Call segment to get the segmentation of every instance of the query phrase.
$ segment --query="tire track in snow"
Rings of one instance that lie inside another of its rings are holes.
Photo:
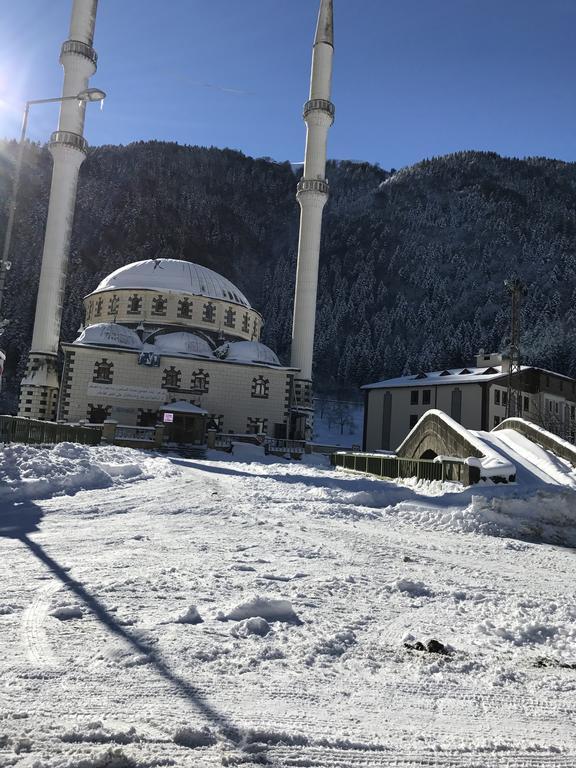
[[[40,588],[36,593],[31,604],[23,613],[21,625],[21,636],[27,659],[36,666],[44,667],[57,666],[58,662],[48,641],[45,630],[44,625],[50,606],[50,599],[62,586],[54,580]]]

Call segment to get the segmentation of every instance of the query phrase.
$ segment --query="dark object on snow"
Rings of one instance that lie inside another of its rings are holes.
[[[576,670],[576,662],[561,662],[555,659],[551,659],[544,657],[540,657],[536,660],[535,665],[537,667],[544,668],[551,667],[555,668]]]
[[[450,652],[446,646],[440,642],[434,639],[430,639],[425,645],[419,641],[412,643],[405,642],[404,647],[410,650],[412,650],[443,655],[449,655]]]

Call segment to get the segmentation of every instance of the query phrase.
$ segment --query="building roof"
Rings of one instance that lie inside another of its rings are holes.
[[[145,346],[145,351],[156,352],[160,354],[178,356],[188,356],[213,358],[214,355],[208,342],[204,339],[192,333],[186,332],[172,332],[174,333],[161,334],[155,335],[153,342],[148,342]]]
[[[221,300],[251,308],[249,301],[237,287],[226,278],[206,267],[186,261],[171,259],[151,259],[126,265],[114,271],[100,282],[93,293],[116,289],[141,290],[153,290],[165,293],[183,293]]]
[[[159,408],[160,411],[165,412],[182,413],[198,415],[208,415],[208,411],[201,408],[186,401],[183,400],[165,404]]]
[[[73,343],[79,345],[90,345],[112,347],[119,347],[138,350],[142,348],[142,342],[136,332],[128,328],[115,323],[97,323],[84,329]]]
[[[214,354],[216,356],[229,362],[238,362],[253,363],[277,366],[281,365],[277,355],[270,348],[258,341],[240,341],[238,342],[227,342],[219,347]]]
[[[502,372],[502,365],[497,365],[483,368],[469,367],[453,368],[384,380],[363,386],[362,390],[379,389],[428,387],[438,385],[456,384],[460,385],[471,384],[479,384],[483,382],[496,380],[500,378],[506,378],[508,374]],[[521,371],[532,370],[530,366],[521,366]]]

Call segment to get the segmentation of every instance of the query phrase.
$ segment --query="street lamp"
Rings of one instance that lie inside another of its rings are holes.
[[[80,91],[77,95],[46,99],[28,100],[25,104],[21,131],[14,175],[13,186],[8,218],[4,239],[2,258],[0,265],[0,310],[2,305],[6,274],[12,266],[9,258],[14,220],[19,189],[24,147],[30,107],[37,104],[55,103],[73,100],[77,100],[80,107],[84,103],[98,101],[102,103],[106,96],[105,92],[97,88],[90,88]],[[0,336],[9,321],[5,319],[0,321]]]

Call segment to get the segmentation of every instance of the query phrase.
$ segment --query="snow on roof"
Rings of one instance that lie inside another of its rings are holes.
[[[497,365],[482,368],[474,367],[463,367],[423,373],[375,382],[360,388],[364,390],[375,389],[385,389],[407,387],[429,387],[433,385],[458,384],[477,384],[487,381],[492,381],[509,375],[502,372],[502,366]],[[531,366],[522,366],[521,370],[530,370]]]
[[[87,327],[73,343],[80,345],[87,344],[91,345],[114,346],[132,349],[141,349],[143,345],[137,333],[130,329],[114,323],[99,323]]]
[[[214,356],[211,348],[206,340],[194,334],[187,332],[176,332],[165,334],[157,335],[152,344],[147,343],[145,348],[160,354],[181,356],[184,355],[199,356],[213,358]]]
[[[250,308],[250,303],[244,295],[232,282],[210,269],[187,261],[171,259],[151,259],[126,265],[116,270],[101,281],[93,293],[113,289],[145,289],[166,292],[188,293],[226,301]]]
[[[183,413],[201,415],[208,415],[208,411],[201,408],[186,401],[181,400],[161,406],[160,411],[165,412]]]
[[[219,347],[214,354],[218,357],[227,361],[257,363],[269,365],[280,366],[280,362],[276,354],[268,347],[260,342],[254,341],[242,341],[238,342],[227,342]]]

